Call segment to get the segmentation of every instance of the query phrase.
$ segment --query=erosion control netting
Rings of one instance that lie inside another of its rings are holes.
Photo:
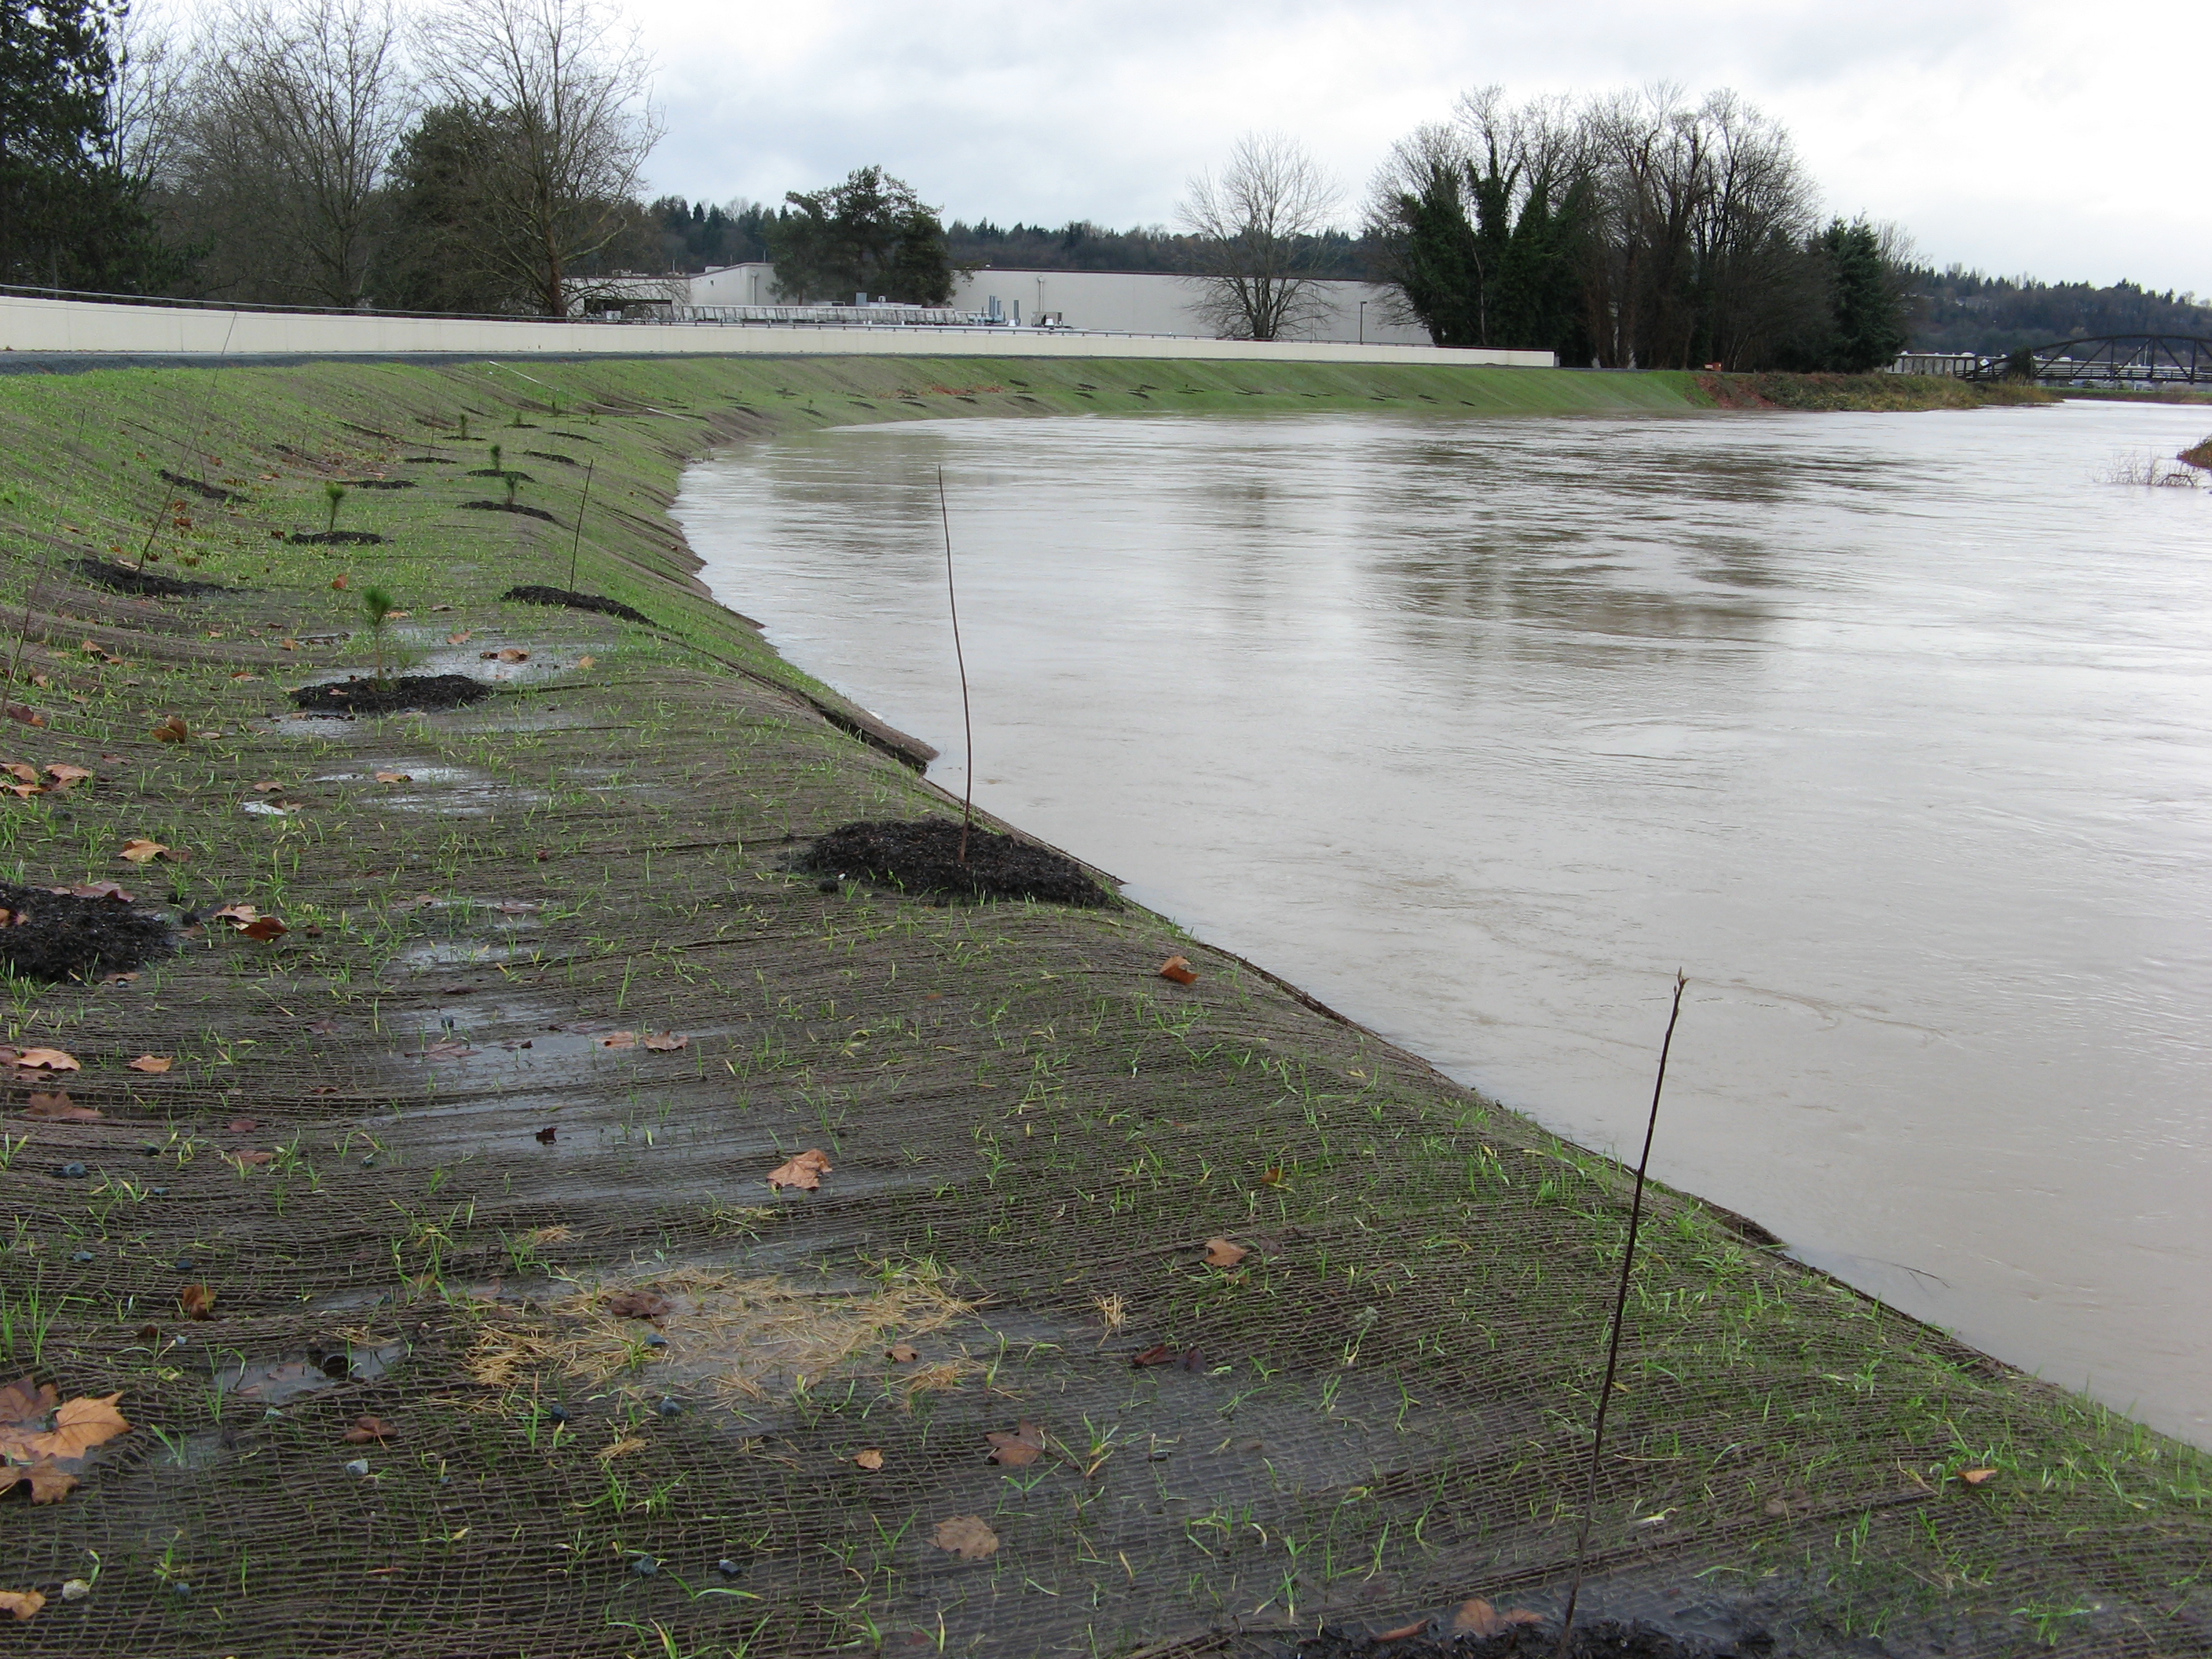
[[[939,895],[988,899],[1036,899],[1078,907],[1099,907],[1113,902],[1109,895],[1073,859],[1035,843],[945,817],[894,822],[860,822],[844,825],[817,838],[794,862],[793,868],[835,878],[853,878],[917,895]]]
[[[501,597],[506,600],[604,614],[648,626],[652,625],[650,618],[629,605],[609,598],[535,584],[511,586]]]
[[[101,559],[87,557],[75,561],[75,568],[88,580],[109,591],[137,596],[164,598],[196,598],[234,592],[220,584],[179,579]]]
[[[1621,1175],[1132,908],[927,898],[788,867],[838,825],[909,822],[955,810],[913,774],[763,682],[706,672],[596,618],[545,611],[518,646],[624,653],[621,675],[520,685],[492,704],[376,725],[259,719],[222,743],[161,744],[138,721],[40,740],[118,757],[46,841],[19,836],[16,855],[58,883],[141,830],[195,855],[167,869],[199,921],[137,980],[44,994],[9,1039],[68,1050],[77,1121],[30,1115],[46,1077],[6,1075],[0,1267],[9,1364],[80,1399],[119,1392],[132,1430],[93,1449],[61,1502],[0,1498],[0,1588],[49,1598],[5,1639],[25,1655],[381,1656],[1291,1653],[1327,1624],[1341,1646],[1412,1625],[1440,1644],[1471,1601],[1555,1620],[1567,1580],[1627,1190]],[[1697,1653],[2207,1653],[2202,1459],[2083,1408],[1751,1243],[1693,1203],[1662,1192],[1650,1206],[1595,1515],[1583,1616],[1637,1622]],[[501,625],[491,589],[453,598],[455,631]],[[295,629],[307,582],[256,620]]]

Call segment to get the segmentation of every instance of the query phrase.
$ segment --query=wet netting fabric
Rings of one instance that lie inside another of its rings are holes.
[[[28,760],[86,764],[63,822],[19,817],[15,856],[57,885],[136,834],[165,844],[136,897],[175,938],[131,980],[81,980],[19,995],[9,1042],[63,1050],[74,1118],[53,1117],[54,1061],[5,1071],[4,1375],[117,1407],[130,1426],[67,1462],[76,1486],[37,1504],[26,1478],[0,1498],[0,1588],[44,1601],[0,1638],[22,1655],[301,1656],[1239,1655],[1546,1652],[1571,1570],[1629,1187],[1624,1175],[1135,906],[929,896],[793,867],[839,825],[957,820],[914,771],[830,726],[735,625],[715,645],[758,669],[738,678],[612,617],[498,604],[516,572],[563,570],[569,546],[520,521],[480,590],[450,589],[436,627],[555,665],[469,708],[341,721],[302,718],[280,690],[310,605],[344,605],[319,564],[276,599],[137,600],[76,587],[38,665],[59,673],[82,628],[206,672],[227,734],[163,743],[140,703],[70,707],[9,740]],[[1591,1528],[1583,1614],[1645,1654],[2208,1654],[2203,1457],[2021,1375],[1790,1261],[1728,1214],[1662,1191],[1650,1202]],[[671,428],[607,405],[599,475],[665,480]],[[0,1425],[0,1452],[27,1470],[53,1416]],[[672,548],[639,534],[623,556],[668,568],[666,608],[689,605]]]

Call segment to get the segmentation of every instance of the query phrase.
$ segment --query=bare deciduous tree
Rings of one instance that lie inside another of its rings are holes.
[[[635,33],[597,0],[458,0],[424,27],[424,56],[441,102],[488,112],[490,138],[469,185],[476,221],[476,234],[484,262],[544,316],[562,316],[589,295],[578,292],[574,269],[635,229],[636,191],[643,162],[659,136],[657,119],[647,102],[649,69]]]
[[[107,89],[107,124],[103,159],[135,184],[159,187],[173,179],[187,104],[187,89],[195,66],[191,43],[173,33],[163,20],[133,8],[124,12],[113,27],[112,40],[115,72]]]
[[[1318,237],[1327,230],[1340,195],[1337,187],[1303,145],[1284,136],[1255,134],[1238,140],[1218,178],[1202,173],[1190,181],[1188,198],[1177,210],[1181,224],[1202,240],[1205,270],[1198,277],[1200,312],[1224,336],[1262,340],[1276,339],[1311,325],[1323,308],[1316,278],[1322,251]]]
[[[241,297],[353,307],[364,302],[383,169],[410,114],[412,98],[403,73],[397,25],[388,0],[299,0],[286,9],[250,0],[219,20],[200,52],[193,78],[194,111],[182,137],[177,168],[186,228],[210,245],[205,273],[213,287]]]

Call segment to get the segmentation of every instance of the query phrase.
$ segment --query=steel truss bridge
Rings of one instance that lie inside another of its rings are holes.
[[[1979,357],[1962,371],[1962,379],[1982,380],[2028,377],[2028,362],[2033,362],[2033,378],[2040,383],[2136,386],[2212,384],[2212,338],[2145,334],[2127,334],[2060,341],[2001,356]]]

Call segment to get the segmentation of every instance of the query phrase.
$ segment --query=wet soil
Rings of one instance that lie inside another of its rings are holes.
[[[522,504],[480,500],[459,503],[463,507],[470,509],[503,512],[533,517],[550,523],[558,524],[559,520],[551,513],[532,507]]]
[[[502,600],[595,612],[649,626],[653,625],[652,619],[631,606],[603,596],[534,584],[513,586],[501,594]]]
[[[289,538],[290,544],[302,545],[381,545],[386,538],[379,533],[355,531],[328,531],[322,532],[295,532]]]
[[[1073,860],[1051,849],[975,826],[968,832],[965,862],[961,860],[962,825],[955,820],[853,822],[823,835],[796,861],[795,868],[826,876],[857,878],[908,892],[990,899],[1038,899],[1076,907],[1094,908],[1114,903],[1114,899]]]
[[[322,683],[296,689],[289,694],[297,707],[323,714],[376,714],[412,711],[432,712],[468,706],[490,695],[495,687],[463,675],[451,673],[425,676],[401,676],[382,683],[370,678],[355,678],[336,683]]]
[[[1384,1640],[1370,1634],[1329,1628],[1296,1646],[1296,1659],[1553,1659],[1559,1650],[1559,1629],[1553,1624],[1514,1625],[1491,1635],[1422,1632],[1396,1640]],[[1681,1639],[1646,1625],[1578,1620],[1567,1651],[1575,1659],[1764,1659],[1774,1650],[1764,1636],[1720,1647]]]
[[[0,962],[23,977],[52,981],[134,970],[173,949],[170,924],[163,918],[115,896],[88,896],[0,882],[0,908],[9,913],[9,923],[0,928]]]
[[[87,557],[75,561],[75,568],[85,580],[108,591],[144,597],[189,598],[241,591],[218,584],[170,577],[125,566],[110,561]]]
[[[238,493],[173,472],[162,468],[157,474],[166,483],[215,503],[224,504],[245,501],[246,497]]]

